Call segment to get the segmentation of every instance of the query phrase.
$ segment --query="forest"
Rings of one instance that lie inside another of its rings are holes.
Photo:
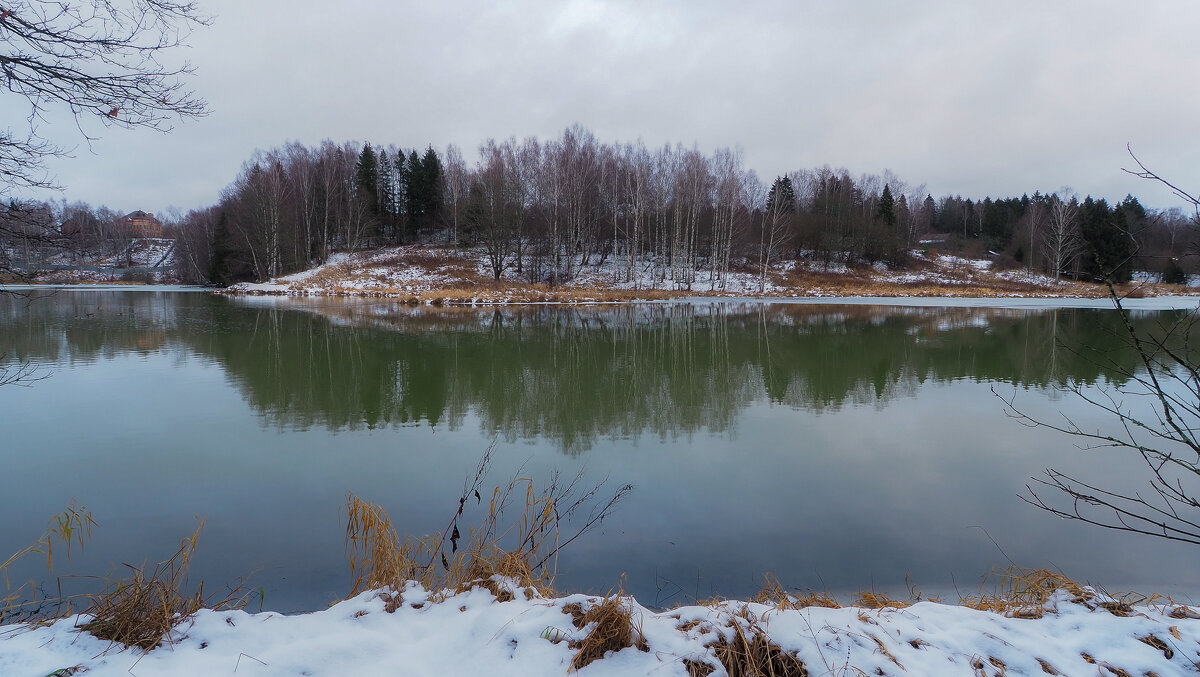
[[[798,170],[766,180],[747,167],[739,150],[719,149],[709,155],[681,145],[651,148],[642,143],[603,143],[587,130],[574,125],[556,139],[486,140],[471,165],[458,147],[405,149],[392,145],[324,142],[314,148],[296,142],[254,154],[214,205],[166,217],[166,232],[176,238],[176,271],[182,281],[223,285],[246,280],[260,281],[320,265],[334,252],[412,243],[481,248],[492,276],[553,285],[570,280],[583,265],[611,262],[631,281],[647,273],[667,287],[690,288],[700,274],[718,282],[731,270],[765,271],[784,262],[805,259],[818,265],[906,267],[913,251],[933,249],[993,260],[999,268],[1023,267],[1055,277],[1127,282],[1135,269],[1158,273],[1165,282],[1182,282],[1195,268],[1197,217],[1178,208],[1150,210],[1131,195],[1115,203],[1065,190],[993,198],[933,197],[922,184],[911,184],[891,173],[858,175],[828,166]],[[34,241],[76,251],[114,248],[129,236],[114,225],[114,211],[78,203],[32,203],[12,200],[0,218],[5,257]]]

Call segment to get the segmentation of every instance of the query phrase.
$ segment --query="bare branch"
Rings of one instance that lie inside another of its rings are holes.
[[[199,117],[208,113],[207,104],[184,85],[183,79],[194,71],[189,63],[171,64],[163,60],[181,46],[193,27],[209,24],[210,19],[200,14],[195,3],[164,0],[92,0],[71,4],[47,0],[14,0],[0,9],[0,83],[10,93],[27,101],[26,131],[0,130],[0,196],[13,188],[53,187],[44,167],[45,159],[65,152],[41,136],[39,126],[52,109],[69,111],[84,139],[94,138],[84,127],[84,120],[97,120],[105,127],[146,128],[169,132],[173,121]]]

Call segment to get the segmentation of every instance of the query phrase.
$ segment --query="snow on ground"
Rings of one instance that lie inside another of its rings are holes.
[[[1160,676],[1195,674],[1200,642],[1200,616],[1193,607],[1166,605],[1128,607],[1123,617],[1104,610],[1096,599],[1087,605],[1071,602],[1072,595],[1060,590],[1038,609],[1041,618],[1028,618],[924,601],[903,609],[822,608],[785,609],[754,603],[732,602],[655,612],[625,598],[634,625],[644,636],[647,650],[624,648],[577,670],[581,676],[627,675],[688,676],[685,659],[713,666],[715,675],[725,674],[711,645],[734,638],[736,623],[748,637],[761,627],[772,642],[799,657],[812,677],[843,675],[1049,675]],[[42,677],[66,668],[85,667],[87,677],[255,675],[341,676],[346,675],[567,675],[575,652],[570,643],[583,638],[594,626],[575,627],[565,606],[579,602],[585,610],[600,599],[584,595],[529,599],[517,588],[514,600],[499,603],[490,591],[480,587],[435,601],[422,589],[410,584],[398,609],[389,614],[382,595],[369,592],[316,613],[292,615],[203,610],[177,627],[170,641],[151,651],[121,650],[76,629],[87,618],[73,617],[39,628],[0,627],[0,675]]]
[[[352,253],[337,253],[326,263],[309,270],[260,283],[240,283],[228,288],[231,293],[283,295],[343,295],[397,297],[427,302],[494,303],[566,300],[576,302],[593,300],[588,291],[622,293],[596,294],[595,298],[627,299],[643,294],[680,292],[685,295],[793,297],[942,295],[1074,297],[1107,295],[1102,287],[1053,278],[1022,269],[996,270],[992,261],[944,255],[927,256],[914,250],[912,268],[893,270],[881,262],[867,268],[851,268],[842,263],[806,259],[774,263],[766,276],[758,274],[753,261],[732,261],[732,270],[720,274],[702,266],[689,284],[663,279],[668,270],[642,260],[631,268],[622,255],[611,255],[602,262],[594,258],[574,270],[574,277],[551,289],[536,290],[511,267],[495,282],[484,249],[450,249],[425,245],[409,245]],[[1141,294],[1179,293],[1178,288],[1162,289],[1146,286]]]

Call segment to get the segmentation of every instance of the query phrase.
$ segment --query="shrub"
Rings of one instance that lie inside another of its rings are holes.
[[[1175,259],[1170,259],[1165,266],[1162,275],[1162,282],[1168,284],[1184,285],[1187,281],[1187,276],[1185,272]]]

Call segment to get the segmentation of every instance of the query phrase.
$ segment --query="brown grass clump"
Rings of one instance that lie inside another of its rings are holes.
[[[506,486],[493,488],[486,512],[464,538],[459,528],[472,504],[482,508],[481,489],[491,453],[490,447],[481,459],[473,480],[466,483],[450,522],[440,534],[401,540],[383,509],[352,494],[348,496],[347,546],[354,583],[347,599],[367,590],[389,588],[395,596],[410,582],[417,582],[438,599],[477,587],[489,589],[500,602],[514,599],[509,582],[524,590],[527,599],[536,594],[551,595],[556,555],[561,549],[597,525],[633,487],[626,484],[604,502],[596,501],[604,484],[580,488],[581,474],[564,483],[555,475],[540,493],[529,478],[513,478]],[[581,526],[572,533],[563,532],[568,520],[585,511]],[[523,505],[511,520],[506,515],[520,500]]]
[[[716,668],[705,662],[689,658],[686,658],[682,660],[689,677],[706,677],[716,671]]]
[[[635,647],[641,651],[650,651],[639,624],[634,621],[629,604],[623,601],[621,592],[609,595],[578,615],[573,611],[564,610],[572,614],[574,627],[582,629],[590,625],[591,629],[583,639],[570,642],[569,647],[577,651],[572,661],[571,670],[578,670],[602,658],[610,651],[615,652],[630,647]]]
[[[804,663],[795,655],[784,650],[770,639],[757,620],[748,613],[744,613],[731,620],[729,626],[733,631],[732,635],[709,645],[717,659],[724,668],[729,677],[807,677],[809,673]],[[690,674],[701,674],[690,670]]]
[[[993,573],[993,577],[998,577],[998,591],[994,594],[982,594],[976,597],[964,597],[959,604],[970,608],[989,611],[1017,618],[1041,618],[1045,612],[1045,605],[1056,591],[1063,590],[1071,595],[1073,603],[1084,604],[1094,608],[1090,603],[1097,595],[1078,583],[1061,574],[1044,569],[1027,569],[1016,567],[1009,567]],[[1124,602],[1104,602],[1099,605],[1119,616],[1122,609],[1129,606]]]
[[[224,609],[244,607],[245,597],[239,597],[240,586],[222,600],[215,602],[203,599],[202,582],[193,593],[186,593],[188,568],[195,551],[199,534],[203,527],[203,521],[191,536],[182,540],[176,553],[149,572],[144,568],[126,564],[133,572],[129,578],[114,582],[110,581],[106,591],[93,596],[85,613],[93,618],[82,626],[83,630],[101,639],[148,651],[157,647],[174,627],[202,608]]]
[[[881,609],[888,608],[901,609],[911,606],[913,602],[904,600],[893,599],[884,594],[879,594],[868,591],[864,591],[859,594],[853,606],[869,609]]]
[[[842,608],[828,593],[810,591],[802,595],[795,595],[788,592],[777,578],[772,574],[767,574],[764,578],[764,582],[760,590],[752,600],[757,603],[773,606],[780,610],[799,609],[811,607],[834,608]]]

